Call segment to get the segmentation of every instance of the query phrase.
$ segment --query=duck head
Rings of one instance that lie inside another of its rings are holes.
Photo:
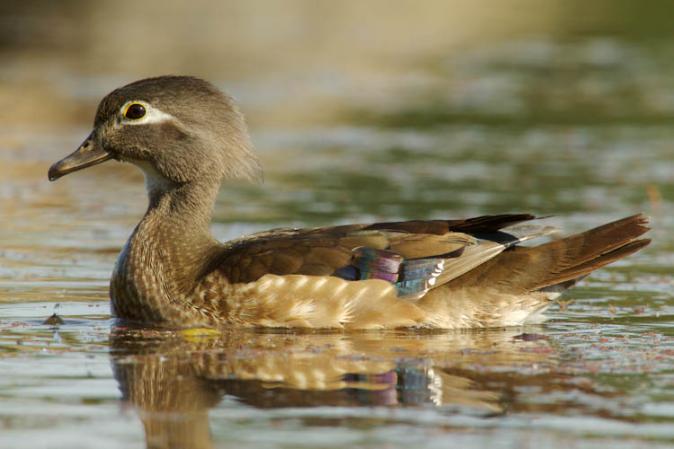
[[[111,159],[135,164],[145,172],[147,187],[164,189],[200,181],[220,181],[225,178],[240,178],[256,180],[262,176],[258,160],[253,153],[244,118],[231,98],[206,81],[189,76],[163,76],[137,81],[112,91],[99,103],[94,122],[94,129],[76,151],[51,166],[48,173],[49,180],[53,181],[69,173],[102,163]]]

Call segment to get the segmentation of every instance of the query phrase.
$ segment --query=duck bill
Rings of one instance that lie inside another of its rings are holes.
[[[48,177],[50,181],[54,181],[65,175],[106,161],[112,158],[112,155],[96,145],[94,141],[92,132],[87,138],[78,148],[77,150],[51,166],[48,172]]]

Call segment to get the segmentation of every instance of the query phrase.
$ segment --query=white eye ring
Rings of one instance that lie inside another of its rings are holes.
[[[172,115],[153,107],[147,102],[140,100],[132,100],[126,102],[120,109],[120,118],[119,123],[122,125],[139,125],[163,123],[170,121],[176,121],[176,118]],[[130,118],[126,116],[130,106],[138,105],[145,109],[145,114],[138,118]]]

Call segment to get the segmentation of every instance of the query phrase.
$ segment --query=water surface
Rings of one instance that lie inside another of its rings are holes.
[[[2,67],[4,104],[28,104],[0,127],[0,448],[234,447],[253,448],[411,447],[669,447],[674,445],[674,126],[674,47],[655,21],[651,35],[626,18],[635,12],[621,4],[591,34],[568,25],[568,11],[561,8],[525,35],[491,36],[456,48],[437,34],[437,45],[409,44],[405,58],[364,68],[342,53],[349,65],[304,65],[301,76],[284,65],[242,81],[245,63],[230,75],[205,63],[200,72],[237,96],[249,117],[254,140],[267,171],[264,185],[224,185],[216,207],[213,231],[222,240],[277,226],[307,226],[395,219],[464,217],[478,214],[526,211],[553,217],[546,220],[573,233],[642,210],[652,217],[651,247],[592,275],[551,310],[548,324],[533,327],[432,333],[415,331],[345,333],[230,330],[218,335],[118,328],[110,319],[107,286],[114,258],[146,206],[141,175],[130,166],[108,163],[48,184],[45,174],[50,163],[73,150],[86,135],[97,100],[113,87],[137,77],[103,64],[103,74],[83,65],[100,60],[69,46],[58,60],[21,57],[22,65]],[[47,20],[54,12],[22,11],[17,16]],[[54,76],[35,79],[35,65]],[[18,83],[21,73],[35,84]],[[230,49],[235,62],[246,57]],[[258,48],[250,36],[247,51]],[[45,321],[55,312],[62,320]],[[143,62],[129,57],[134,68]]]

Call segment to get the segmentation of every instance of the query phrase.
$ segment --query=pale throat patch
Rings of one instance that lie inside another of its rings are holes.
[[[173,121],[177,121],[176,117],[157,108],[142,100],[132,100],[126,102],[120,109],[120,114],[117,122],[117,126],[120,127],[124,125],[143,125],[163,123]],[[124,114],[127,109],[131,104],[139,104],[143,106],[146,112],[144,116],[138,119],[130,119],[125,117]]]
[[[174,183],[164,177],[147,161],[134,161],[133,163],[143,171],[145,178],[145,184],[147,193],[150,194],[153,192],[165,192],[171,189],[174,185]]]

